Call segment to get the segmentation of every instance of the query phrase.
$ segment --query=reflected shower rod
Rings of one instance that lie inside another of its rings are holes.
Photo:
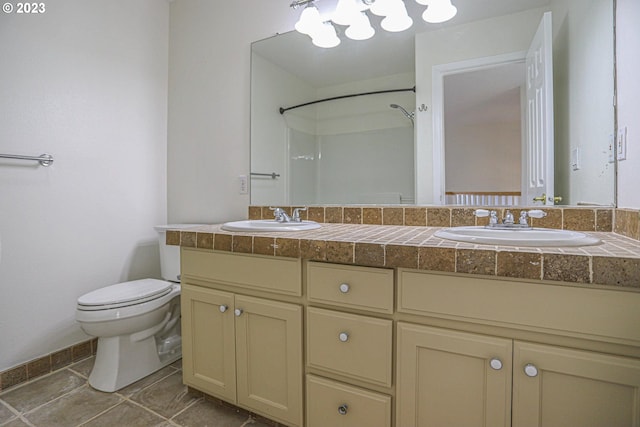
[[[323,102],[341,99],[361,96],[370,95],[389,93],[398,92],[404,92],[411,91],[415,93],[416,86],[411,87],[413,88],[393,89],[360,93],[339,96],[321,99],[285,108],[281,107],[279,109],[280,115],[284,114],[284,112],[301,107]]]

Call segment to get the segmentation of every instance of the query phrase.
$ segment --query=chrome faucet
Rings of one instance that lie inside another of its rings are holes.
[[[284,209],[277,207],[270,207],[269,209],[273,211],[274,215],[275,221],[282,223],[296,222],[297,223],[302,222],[300,215],[300,212],[307,210],[307,207],[295,208],[291,217],[286,213]]]
[[[275,220],[277,222],[286,223],[291,222],[291,218],[284,210],[284,209],[277,207],[276,208],[270,207],[269,209],[273,211]]]
[[[528,222],[527,218],[544,218],[547,214],[543,210],[537,210],[521,211],[519,219],[517,224],[515,223],[513,215],[510,210],[506,210],[505,215],[501,222],[498,219],[497,213],[495,210],[477,209],[474,213],[476,217],[485,217],[489,216],[489,224],[485,227],[512,228],[531,228]]]

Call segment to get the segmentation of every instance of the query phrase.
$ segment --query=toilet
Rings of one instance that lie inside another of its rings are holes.
[[[161,275],[166,280],[161,280],[148,278],[115,284],[98,289],[81,296],[77,299],[76,319],[85,333],[98,338],[97,353],[93,369],[89,377],[89,384],[95,389],[106,392],[114,392],[168,365],[181,358],[180,301],[180,254],[178,246],[168,246],[165,242],[166,230],[193,227],[193,223],[188,225],[171,225],[154,227],[158,234],[160,250]]]

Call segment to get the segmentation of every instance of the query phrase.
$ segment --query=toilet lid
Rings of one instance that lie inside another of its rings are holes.
[[[157,298],[170,292],[173,283],[155,279],[143,279],[133,281],[121,283],[105,287],[88,293],[78,298],[78,304],[85,306],[101,306],[126,303],[142,300],[149,300]]]

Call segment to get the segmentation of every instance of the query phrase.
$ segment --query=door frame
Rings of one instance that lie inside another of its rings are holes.
[[[519,51],[509,53],[443,64],[432,66],[432,106],[433,136],[433,200],[435,204],[446,205],[445,186],[445,146],[444,123],[444,76],[473,71],[519,62],[525,62],[527,51]]]

